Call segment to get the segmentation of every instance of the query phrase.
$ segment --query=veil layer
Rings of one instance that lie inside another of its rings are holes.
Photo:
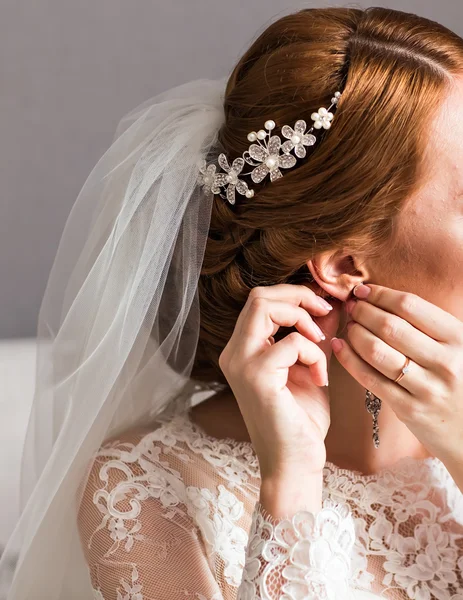
[[[79,538],[76,516],[93,454],[106,438],[153,418],[194,383],[190,378],[199,332],[199,310],[197,287],[209,227],[212,199],[197,186],[198,167],[217,142],[217,134],[224,119],[223,98],[226,80],[198,79],[153,96],[121,119],[112,144],[94,167],[78,195],[65,226],[40,309],[37,330],[37,362],[34,397],[24,447],[21,471],[21,516],[0,561],[0,579],[5,585],[11,563],[15,563],[14,575],[7,585],[6,600],[73,600],[89,600],[94,596]]]

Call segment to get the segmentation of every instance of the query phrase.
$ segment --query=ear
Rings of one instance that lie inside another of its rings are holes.
[[[353,288],[360,283],[368,281],[370,275],[367,268],[360,258],[349,253],[338,250],[334,250],[318,254],[306,263],[314,279],[321,289],[320,296],[327,298],[331,297],[340,300],[344,302],[351,297]]]

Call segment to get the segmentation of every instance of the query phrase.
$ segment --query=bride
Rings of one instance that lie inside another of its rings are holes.
[[[258,36],[226,79],[191,81],[149,99],[121,120],[112,144],[86,180],[66,225],[39,314],[37,381],[23,458],[21,518],[0,562],[0,576],[6,581],[8,563],[16,562],[5,600],[116,600],[335,599],[364,598],[463,600],[463,279],[458,275],[463,259],[463,39],[441,25],[413,14],[382,8],[333,7],[301,10],[277,20]]]

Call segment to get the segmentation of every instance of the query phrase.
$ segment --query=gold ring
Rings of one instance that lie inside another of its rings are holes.
[[[395,383],[399,382],[404,375],[405,374],[409,371],[411,370],[411,366],[409,366],[410,361],[409,357],[406,356],[405,359],[406,357],[405,363],[399,375],[394,381]]]

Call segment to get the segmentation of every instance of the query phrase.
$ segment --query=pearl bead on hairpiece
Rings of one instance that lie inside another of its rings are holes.
[[[224,173],[216,172],[216,164],[212,163],[207,165],[204,159],[199,166],[199,173],[198,182],[207,193],[218,194],[231,204],[235,204],[235,190],[242,195],[252,199],[254,192],[241,177],[250,175],[254,183],[260,183],[269,173],[271,183],[282,176],[280,168],[292,168],[296,163],[298,158],[304,158],[306,154],[305,146],[311,146],[315,144],[316,138],[311,132],[315,129],[330,129],[333,113],[329,112],[332,107],[337,104],[342,94],[338,90],[331,99],[331,104],[329,108],[321,108],[316,112],[312,113],[311,118],[314,122],[310,130],[306,133],[306,123],[304,119],[297,120],[293,128],[285,124],[281,129],[281,134],[287,139],[283,144],[279,135],[270,135],[276,126],[275,121],[267,120],[264,125],[266,130],[262,129],[257,132],[250,132],[246,138],[251,142],[255,142],[243,153],[242,157],[236,158],[230,167],[225,154],[221,153],[218,157],[218,162]],[[256,168],[246,174],[242,172],[245,162]],[[260,143],[269,137],[268,142]],[[224,188],[225,194],[221,192],[220,188]],[[296,156],[291,154],[293,148]]]

